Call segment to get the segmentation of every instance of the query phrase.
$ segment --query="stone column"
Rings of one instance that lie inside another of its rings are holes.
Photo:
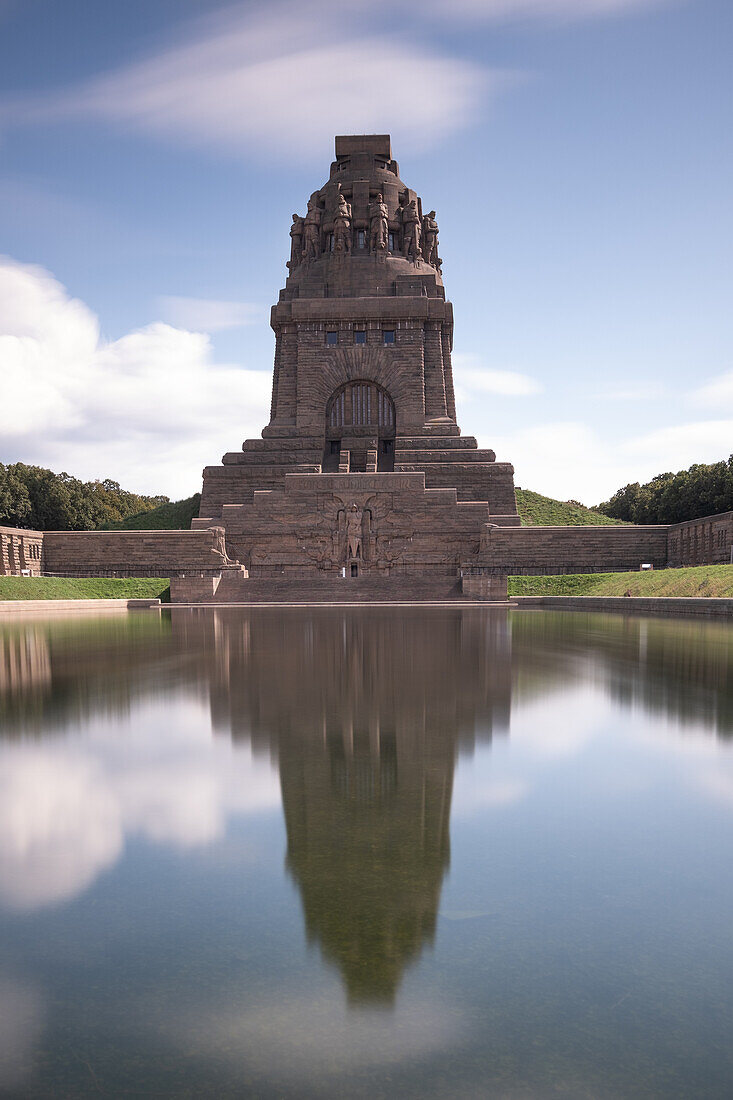
[[[442,342],[443,374],[446,402],[447,414],[454,422],[456,419],[456,412],[451,359],[451,346],[452,326],[445,324],[442,327]]]
[[[282,325],[279,336],[280,354],[276,374],[276,406],[274,421],[281,424],[294,424],[296,415],[297,389],[297,364],[298,352],[297,329],[296,325]]]
[[[443,369],[443,359],[441,334],[439,322],[431,321],[426,321],[424,329],[424,360],[425,414],[426,420],[445,418],[447,414],[446,407],[446,398]]]

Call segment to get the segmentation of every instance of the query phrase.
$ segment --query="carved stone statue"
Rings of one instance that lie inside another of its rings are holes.
[[[383,200],[383,195],[379,192],[369,207],[369,247],[371,252],[386,251],[388,243],[388,209]]]
[[[346,515],[347,560],[362,559],[363,512],[358,507],[356,503],[352,503]]]
[[[338,183],[338,196],[337,207],[334,222],[334,252],[350,252],[352,245],[352,237],[351,224],[352,208],[341,191],[341,185]]]
[[[422,254],[426,262],[435,268],[440,271],[442,261],[440,259],[438,253],[438,225],[435,219],[435,211],[433,210],[423,218],[422,227]]]
[[[226,545],[225,528],[217,526],[210,528],[214,537],[213,539],[212,554],[219,559],[222,565],[230,565],[235,563],[229,557],[227,552]]]
[[[308,201],[307,211],[304,221],[304,234],[303,259],[306,262],[317,259],[320,254],[320,228],[322,212],[313,198]]]
[[[291,250],[290,259],[287,265],[291,272],[297,268],[301,262],[303,253],[303,245],[304,219],[297,214],[292,214],[292,224],[290,229],[291,245]]]
[[[420,258],[420,217],[417,207],[417,202],[413,198],[403,209],[402,213],[403,235],[403,252],[405,257],[415,262]]]

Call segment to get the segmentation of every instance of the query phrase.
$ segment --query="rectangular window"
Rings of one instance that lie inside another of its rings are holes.
[[[388,236],[388,248],[390,252],[395,252],[395,235],[393,231],[389,231]]]
[[[357,249],[365,249],[365,230],[357,230]]]
[[[358,345],[362,345],[366,344],[366,330],[354,330],[354,343]]]
[[[338,332],[332,330],[326,332],[326,344],[329,346],[334,346],[338,345]]]
[[[384,345],[395,345],[395,330],[385,329],[383,331],[383,341]]]

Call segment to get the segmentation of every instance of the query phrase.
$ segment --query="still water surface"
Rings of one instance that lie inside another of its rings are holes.
[[[0,1094],[21,1097],[216,1097],[625,1098],[731,1098],[733,1089],[733,627],[716,623],[468,608],[457,610],[200,610],[0,623]]]

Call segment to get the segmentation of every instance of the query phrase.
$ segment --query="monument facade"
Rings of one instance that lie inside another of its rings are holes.
[[[424,213],[421,197],[401,180],[388,135],[338,136],[328,181],[307,199],[305,215],[292,214],[289,274],[270,317],[276,340],[270,421],[259,439],[245,441],[240,451],[225,454],[221,465],[205,468],[200,514],[193,527],[224,527],[228,555],[246,567],[250,580],[303,577],[444,577],[458,584],[462,560],[479,552],[482,523],[518,526],[512,466],[461,433],[456,418],[452,368],[453,312],[444,290],[435,210]]]

